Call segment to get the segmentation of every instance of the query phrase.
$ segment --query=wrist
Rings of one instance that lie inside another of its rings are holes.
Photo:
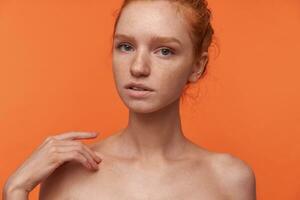
[[[3,200],[19,199],[22,200],[28,199],[29,192],[15,184],[8,182],[9,183],[5,184],[3,191]]]
[[[26,183],[25,179],[24,181],[19,178],[12,175],[6,182],[3,189],[4,191],[2,192],[11,193],[25,193],[29,194],[30,190],[29,191],[27,187],[26,189]]]

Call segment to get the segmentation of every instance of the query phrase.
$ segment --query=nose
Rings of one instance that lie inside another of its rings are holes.
[[[136,55],[135,55],[131,66],[130,67],[130,73],[133,74],[131,75],[136,77],[145,76],[149,76],[150,72],[149,57],[145,51],[143,53],[142,49],[141,51],[137,51]]]

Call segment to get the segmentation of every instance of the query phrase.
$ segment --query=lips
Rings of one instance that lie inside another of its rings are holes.
[[[125,86],[126,89],[134,89],[144,91],[154,91],[153,89],[141,83],[136,83],[132,82],[126,85]]]

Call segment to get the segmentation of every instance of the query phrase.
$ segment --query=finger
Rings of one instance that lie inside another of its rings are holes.
[[[54,139],[62,140],[66,140],[71,139],[71,140],[76,139],[85,139],[94,138],[98,136],[98,132],[87,132],[71,131],[73,132],[68,132],[66,133],[53,136]]]
[[[95,152],[96,151],[91,150],[88,146],[79,141],[71,140],[62,140],[64,141],[58,140],[55,145],[56,146],[83,146],[84,149],[91,155],[94,160],[98,163],[102,161],[102,158],[98,156]]]
[[[85,149],[83,146],[79,146],[77,145],[75,146],[58,146],[57,148],[57,152],[59,153],[72,152],[76,152],[80,154],[85,157],[88,162],[94,169],[98,169],[98,164],[93,158]]]
[[[92,167],[89,163],[87,159],[81,154],[75,151],[69,151],[65,152],[59,152],[57,155],[62,162],[73,161],[73,160],[78,162],[82,164],[85,167],[90,170],[92,169]]]
[[[85,149],[92,157],[97,163],[100,163],[102,160],[96,153],[84,144],[83,145],[83,146]]]

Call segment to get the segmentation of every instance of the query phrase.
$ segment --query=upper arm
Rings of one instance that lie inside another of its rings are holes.
[[[54,181],[49,181],[50,178],[51,180],[51,174],[49,177],[40,184],[39,196],[39,200],[47,200],[53,198],[53,184],[50,183]]]
[[[233,200],[237,199],[242,200],[255,200],[256,198],[256,185],[255,176],[253,171],[250,166],[245,164],[246,163],[236,163],[235,170],[234,174],[230,177],[228,179],[229,186],[230,186],[228,190],[229,190],[230,194],[229,194],[232,198]]]
[[[39,200],[53,200],[64,199],[62,198],[66,195],[65,182],[64,175],[65,175],[64,171],[64,166],[63,165],[59,167],[41,183],[39,193]]]
[[[252,169],[247,163],[229,154],[224,154],[219,161],[219,166],[218,168],[220,173],[221,181],[222,188],[225,194],[232,200],[256,200],[256,183],[254,171]]]

